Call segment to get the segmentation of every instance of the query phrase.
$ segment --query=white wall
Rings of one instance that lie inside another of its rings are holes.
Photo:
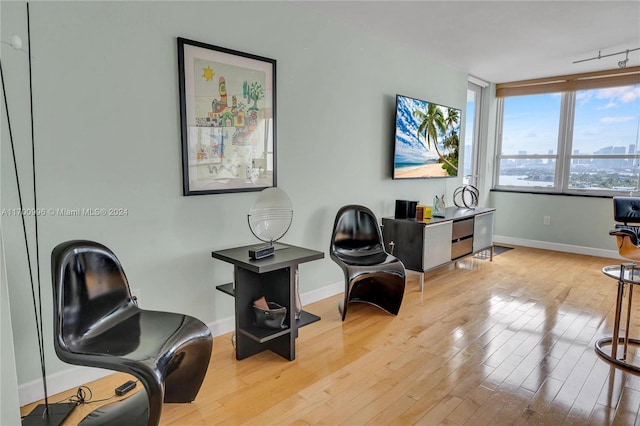
[[[460,179],[391,181],[394,94],[399,93],[463,109],[466,102],[467,74],[383,41],[365,36],[287,2],[44,2],[30,3],[33,65],[34,116],[39,208],[123,207],[130,211],[127,217],[41,217],[39,221],[44,318],[51,317],[50,252],[57,243],[74,238],[94,239],[111,247],[122,261],[133,289],[141,290],[141,307],[190,313],[208,323],[233,315],[233,301],[214,287],[231,279],[231,266],[211,259],[210,251],[255,242],[246,224],[246,213],[257,193],[231,194],[185,197],[181,196],[181,155],[176,36],[277,59],[278,185],[288,192],[295,208],[293,225],[283,241],[325,251],[326,259],[301,265],[301,292],[308,292],[342,280],[342,273],[326,254],[335,212],[346,203],[368,204],[379,216],[393,215],[394,199],[415,199],[427,203],[445,190],[449,200]],[[39,367],[22,237],[18,217],[3,217],[18,380],[21,385],[38,379]],[[17,128],[21,171],[29,172],[28,83],[24,70],[25,59],[2,44],[2,61],[11,94],[9,107]],[[2,207],[17,207],[15,180],[9,170],[8,140],[2,123]],[[1,2],[2,40],[7,40],[17,23],[24,23],[24,2]],[[54,355],[50,325],[44,329],[49,374],[68,369]],[[26,199],[30,199],[30,181],[25,174]]]

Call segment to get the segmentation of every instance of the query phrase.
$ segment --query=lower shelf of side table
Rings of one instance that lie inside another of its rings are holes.
[[[275,338],[285,335],[291,332],[291,328],[287,328],[282,330],[275,330],[251,326],[237,331],[259,343],[264,343]],[[296,320],[296,328],[300,328],[320,320],[320,317],[306,311],[302,310],[300,314],[300,318]],[[232,283],[229,283],[216,286],[218,290],[235,298],[235,290]]]

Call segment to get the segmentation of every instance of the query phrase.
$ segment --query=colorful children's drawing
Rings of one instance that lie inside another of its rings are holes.
[[[275,185],[275,60],[242,53],[185,39],[178,38],[178,50],[180,55],[181,106],[183,150],[183,183],[185,195],[222,192],[251,191]]]

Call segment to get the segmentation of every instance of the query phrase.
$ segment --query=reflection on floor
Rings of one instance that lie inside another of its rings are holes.
[[[342,323],[337,307],[341,294],[304,307],[323,319],[300,330],[295,361],[289,362],[269,351],[236,362],[229,334],[215,338],[212,360],[201,392],[192,404],[165,404],[161,425],[267,424],[424,425],[588,424],[599,425],[613,424],[628,425],[639,424],[640,377],[614,368],[595,354],[594,341],[611,334],[617,283],[601,274],[601,268],[616,260],[519,247],[489,262],[469,257],[427,273],[423,294],[418,289],[418,275],[410,274],[400,314],[395,317],[367,304],[353,304],[346,322]],[[121,384],[122,378],[112,383],[90,383],[95,400],[113,395],[113,383]],[[640,337],[640,297],[635,298],[631,335]],[[302,292],[310,279],[301,265]]]

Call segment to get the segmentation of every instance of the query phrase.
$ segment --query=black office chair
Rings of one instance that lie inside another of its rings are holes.
[[[341,208],[337,213],[335,220],[331,239],[330,256],[343,270],[345,278],[345,292],[344,299],[339,306],[343,322],[346,317],[348,304],[352,302],[363,302],[373,304],[394,315],[398,314],[404,294],[406,273],[402,261],[384,251],[382,234],[374,213],[366,207],[358,205],[348,205]]]
[[[619,254],[623,257],[632,260],[640,261],[640,226],[636,225],[629,225],[629,223],[640,223],[640,198],[634,197],[617,196],[613,198],[614,208],[614,218],[616,222],[622,222],[615,225],[615,229],[610,231],[610,235],[616,236]]]
[[[54,345],[57,356],[67,363],[108,369],[128,373],[138,378],[144,387],[146,399],[137,394],[127,403],[122,403],[122,407],[128,407],[139,417],[140,409],[132,410],[131,401],[139,400],[147,404],[148,419],[144,419],[147,425],[158,425],[161,414],[163,402],[190,402],[194,400],[204,379],[210,359],[212,347],[212,336],[208,327],[196,318],[180,314],[140,309],[132,298],[128,282],[121,265],[114,253],[105,246],[95,242],[77,240],[61,243],[52,252],[52,281],[54,289]],[[87,416],[87,424],[119,424],[108,419],[113,413],[102,421],[95,414]]]

